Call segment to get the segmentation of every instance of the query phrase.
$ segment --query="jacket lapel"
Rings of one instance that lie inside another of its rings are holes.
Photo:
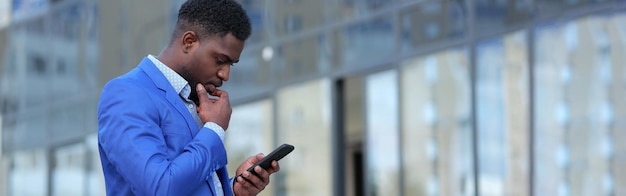
[[[232,196],[234,195],[233,190],[233,186],[232,182],[229,178],[228,176],[228,172],[226,167],[222,167],[216,171],[216,173],[220,181],[223,190],[224,196]],[[213,194],[214,195],[216,195],[216,187],[213,182],[213,178],[210,178],[205,181]]]
[[[151,80],[152,80],[156,87],[165,92],[165,98],[171,105],[171,106],[177,110],[179,114],[183,116],[185,120],[188,127],[189,132],[191,136],[195,136],[195,133],[198,129],[197,125],[195,121],[183,103],[180,97],[169,82],[156,66],[152,62],[151,60],[146,57],[139,63],[139,68],[143,70]]]
[[[234,195],[233,190],[233,188],[230,180],[228,176],[228,172],[226,167],[222,167],[216,171],[217,173],[223,188],[224,194],[226,196],[230,196]]]

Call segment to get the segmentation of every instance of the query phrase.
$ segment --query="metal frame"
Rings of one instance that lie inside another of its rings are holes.
[[[529,106],[530,106],[528,115],[529,121],[528,139],[529,151],[528,156],[529,154],[529,174],[528,179],[529,191],[529,195],[533,196],[535,191],[534,181],[535,173],[535,156],[534,152],[535,142],[534,138],[535,134],[535,122],[534,118],[535,110],[535,84],[534,80],[535,76],[535,46],[534,42],[535,36],[535,30],[536,24],[533,23],[527,31],[526,35],[528,47],[528,73],[529,101]]]
[[[343,169],[345,166],[345,128],[344,130],[345,121],[344,116],[345,112],[343,107],[344,105],[344,99],[345,80],[333,78],[335,79],[331,79],[332,98],[331,102],[332,116],[332,125],[331,136],[332,141],[331,145],[332,157],[332,170],[334,174],[332,179],[333,183],[333,195],[344,195],[346,190],[345,187],[345,173]]]

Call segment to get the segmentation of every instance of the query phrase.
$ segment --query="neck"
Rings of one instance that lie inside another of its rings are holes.
[[[175,55],[172,53],[169,47],[167,47],[157,56],[157,60],[158,59],[164,64],[169,67],[173,70],[177,72],[179,72],[179,66],[177,62],[176,61]]]

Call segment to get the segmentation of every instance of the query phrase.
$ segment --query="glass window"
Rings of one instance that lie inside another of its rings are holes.
[[[78,41],[82,20],[83,19],[80,4],[76,3],[72,3],[53,8],[50,24],[49,26],[52,30],[50,32],[52,37],[58,38],[59,40],[70,41]]]
[[[536,0],[537,8],[537,12],[542,16],[557,16],[567,11],[580,8],[584,6],[589,6],[594,4],[605,3],[613,1],[624,1],[622,0],[562,0],[558,1],[552,0]]]
[[[229,81],[224,83],[224,89],[229,92],[229,96],[233,99],[250,96],[268,89],[274,81],[274,77],[272,77],[271,72],[272,59],[274,55],[274,49],[270,46],[265,48],[259,49],[252,48],[249,50],[243,50],[238,63],[234,64],[230,71]]]
[[[277,29],[273,32],[279,37],[297,33],[319,27],[323,24],[325,15],[322,13],[325,8],[324,0],[318,0],[314,1],[295,1],[288,3],[277,1],[273,3],[270,12],[273,18],[273,26]]]
[[[475,3],[474,8],[476,15],[475,27],[477,35],[491,35],[501,33],[505,31],[511,27],[520,26],[530,21],[533,8],[533,1],[519,0],[477,0]]]
[[[392,70],[370,75],[366,77],[366,101],[366,142],[366,170],[366,195],[399,195],[400,166],[399,141],[398,108],[398,83],[396,70]]]
[[[414,49],[426,44],[438,41],[464,37],[467,33],[467,9],[464,1],[425,1],[403,10],[401,14],[402,26],[402,46],[404,52],[410,52]]]
[[[46,97],[53,99],[60,99],[65,98],[69,95],[74,95],[86,88],[82,88],[83,82],[79,81],[78,65],[83,65],[82,58],[86,44],[81,41],[81,33],[86,31],[86,26],[84,21],[86,8],[82,2],[68,2],[68,4],[60,4],[51,11],[51,17],[46,20],[47,24],[50,28],[49,34],[41,41],[45,41],[49,44],[47,49],[40,49],[32,48],[33,52],[35,51],[43,57],[47,63],[45,73],[48,77],[44,79],[50,85],[46,85]]]
[[[99,34],[100,18],[98,1],[91,1],[89,2],[85,2],[83,14],[84,16],[84,25],[82,30],[86,35],[86,40],[82,44],[84,54],[79,57],[75,70],[78,74],[77,75],[82,84],[79,86],[86,91],[97,95],[101,94],[98,90],[100,86],[97,83],[100,76],[98,69],[98,65],[100,50],[99,40],[100,40]],[[66,61],[69,67],[70,62]]]
[[[338,4],[331,7],[337,9],[337,19],[350,19],[365,15],[372,14],[370,13],[375,13],[386,7],[393,6],[396,0],[341,0],[339,1],[332,1],[332,3]]]
[[[276,48],[274,52],[276,56],[274,67],[282,81],[289,81],[319,74],[320,72],[329,70],[329,60],[328,56],[330,56],[329,47],[327,46],[328,42],[324,34],[320,34],[318,35],[310,36],[300,39],[293,40],[285,43]]]
[[[52,195],[81,195],[85,193],[86,177],[85,171],[86,149],[84,143],[80,143],[74,144],[55,149],[53,156],[54,156],[53,160],[54,164],[51,172]]]
[[[477,70],[476,83],[478,146],[480,195],[529,195],[528,177],[530,149],[529,144],[529,87],[528,48],[525,30],[506,35],[502,38],[489,40],[479,43],[477,47]]]
[[[20,28],[12,29],[10,36],[11,44],[15,54],[13,58],[17,68],[14,73],[8,73],[16,83],[5,86],[2,91],[8,94],[8,108],[15,110],[16,114],[11,116],[11,124],[15,124],[15,131],[11,138],[15,140],[15,148],[19,149],[25,146],[40,146],[51,139],[62,139],[75,138],[85,132],[87,127],[84,123],[89,118],[89,114],[95,115],[95,113],[86,113],[84,101],[93,97],[89,96],[84,98],[83,94],[99,94],[97,88],[84,88],[88,87],[95,87],[96,77],[85,77],[81,75],[84,62],[97,62],[93,60],[98,53],[93,49],[98,47],[92,40],[87,42],[79,38],[87,31],[85,23],[86,10],[96,8],[92,6],[88,6],[83,2],[67,2],[50,8],[48,16],[22,22]],[[46,134],[46,132],[59,133],[54,131],[59,131],[63,134]],[[84,89],[90,89],[87,93]],[[42,96],[48,98],[42,100]]]
[[[0,195],[9,195],[8,178],[10,170],[11,161],[11,157],[3,155],[0,155]],[[0,154],[2,154],[1,152],[0,150]]]
[[[340,30],[336,39],[339,43],[334,46],[339,47],[337,54],[340,59],[343,66],[360,67],[376,65],[376,62],[382,63],[383,59],[387,59],[396,54],[396,40],[394,34],[393,17],[389,15],[385,15],[385,16],[359,23],[346,26]]]
[[[536,32],[535,69],[535,125],[535,162],[536,174],[534,180],[537,195],[567,195],[575,193],[613,195],[625,194],[623,187],[625,176],[622,169],[614,170],[614,165],[625,165],[624,156],[626,152],[621,144],[624,139],[623,126],[626,119],[623,112],[624,104],[623,97],[618,98],[614,96],[624,96],[624,64],[625,48],[623,24],[624,14],[611,15],[605,14],[598,16],[586,17],[564,23],[550,24],[539,27]]]
[[[0,159],[5,157],[4,156],[4,155],[6,152],[4,151],[5,149],[4,145],[6,145],[8,144],[5,144],[5,140],[3,136],[4,129],[5,127],[3,123],[4,117],[3,119],[3,114],[4,113],[0,112]],[[0,174],[0,178],[4,177],[3,176],[1,172]],[[0,166],[1,166],[2,162],[0,162]],[[1,168],[2,167],[0,167],[0,171],[2,171]]]
[[[608,134],[608,140],[603,145],[611,158],[610,161],[610,170],[612,173],[606,176],[614,178],[606,181],[602,184],[612,190],[612,195],[626,195],[626,168],[622,166],[626,164],[626,142],[621,142],[626,140],[626,120],[626,91],[626,24],[626,13],[622,12],[603,19],[605,23],[605,28],[607,32],[607,37],[610,50],[603,52],[605,61],[610,59],[610,72],[605,72],[605,77],[610,77],[608,104],[612,105],[606,104],[605,111],[610,111],[610,130]]]
[[[104,176],[102,166],[100,160],[98,145],[98,136],[97,132],[92,132],[94,133],[88,135],[85,139],[86,151],[86,172],[87,172],[85,185],[87,189],[86,193],[91,196],[102,195],[106,195]]]
[[[13,156],[13,161],[11,168],[9,180],[10,185],[10,195],[47,195],[48,179],[48,157],[45,150],[38,149],[36,150],[15,152]]]
[[[259,153],[263,153],[266,155],[275,149],[274,140],[274,132],[272,106],[271,100],[267,99],[234,107],[230,123],[225,141],[225,145],[228,153],[228,169],[231,175],[235,174],[236,170],[246,159]],[[269,184],[259,195],[273,195],[273,184]],[[276,175],[272,175],[274,179]],[[272,182],[275,182],[272,178]]]
[[[0,29],[6,28],[10,23],[11,19],[11,11],[12,7],[11,5],[11,1],[1,1],[0,4],[0,13],[3,13],[1,14],[0,15]]]
[[[254,45],[262,42],[266,38],[268,33],[266,28],[268,19],[266,18],[268,10],[267,7],[268,3],[267,0],[237,0],[242,6],[248,15],[250,19],[252,33],[251,34],[247,41],[247,44]],[[177,9],[181,6],[175,6],[176,9]],[[174,13],[178,13],[178,10],[175,11]],[[174,18],[178,17],[174,14]]]
[[[286,17],[284,23],[285,21],[284,27],[285,25],[284,32],[286,34],[296,32],[302,30],[302,18],[298,15],[291,15],[293,16],[288,16]]]
[[[281,195],[309,195],[313,196],[322,195],[332,195],[332,185],[331,140],[331,95],[330,82],[327,78],[304,83],[292,85],[279,90],[276,96],[278,119],[277,136],[277,144],[287,143],[295,146],[295,150],[281,161],[281,170],[278,175],[284,176],[284,186],[279,185],[277,193]]]
[[[407,60],[402,63],[401,72],[401,99],[402,139],[404,190],[404,195],[474,195],[473,153],[472,142],[470,78],[467,49],[452,49],[432,54]]]
[[[31,106],[41,106],[45,103],[35,97],[49,97],[57,94],[51,90],[55,87],[50,74],[51,67],[53,61],[48,60],[57,56],[58,50],[52,50],[53,43],[48,28],[49,24],[54,21],[52,17],[48,18],[37,18],[33,20],[22,23],[24,28],[17,28],[10,34],[11,40],[15,40],[13,48],[16,48],[16,61],[18,73],[14,73],[17,81],[21,82],[16,84],[15,88],[23,88],[28,86],[29,91],[17,91],[16,97],[21,97],[18,104],[24,108]],[[24,72],[22,68],[27,68]],[[74,45],[69,43],[64,43],[67,44]]]
[[[50,106],[48,112],[44,113],[44,118],[48,120],[43,124],[46,128],[44,132],[47,135],[45,139],[54,144],[57,143],[66,143],[69,141],[73,140],[77,137],[83,137],[84,133],[93,131],[97,131],[97,121],[92,119],[97,119],[97,109],[91,107],[96,106],[92,103],[87,103],[88,99],[81,99],[74,97],[69,97],[65,99],[66,100],[49,103]],[[86,124],[89,122],[96,123],[95,125],[93,124]]]
[[[43,115],[44,111],[33,111],[33,109],[27,110],[25,109],[15,115],[16,122],[15,126],[9,126],[7,131],[13,131],[6,137],[10,137],[11,140],[9,146],[13,150],[25,149],[35,147],[42,147],[42,145],[46,144],[50,141],[46,132],[49,128],[47,126],[50,120],[47,116]]]

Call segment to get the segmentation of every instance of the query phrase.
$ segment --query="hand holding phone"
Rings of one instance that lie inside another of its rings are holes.
[[[256,175],[256,173],[253,169],[257,166],[261,166],[263,169],[267,169],[271,167],[271,163],[275,160],[276,161],[278,161],[294,150],[294,146],[289,144],[283,144],[277,148],[269,154],[266,156],[260,161],[256,163],[247,169],[247,171],[252,173]]]

